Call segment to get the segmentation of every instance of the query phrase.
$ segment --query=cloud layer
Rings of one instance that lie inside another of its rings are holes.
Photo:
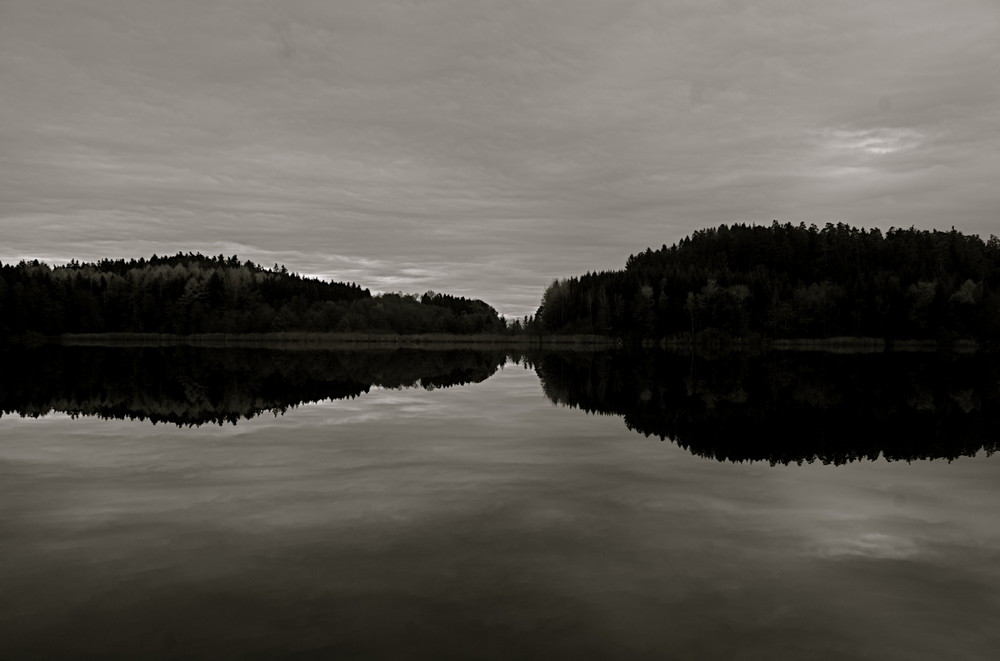
[[[444,291],[484,298],[506,314],[530,313],[551,278],[621,266],[630,253],[678,240],[696,228],[737,221],[847,222],[868,227],[951,228],[987,235],[998,230],[1000,151],[1000,7],[988,1],[823,4],[770,0],[754,3],[567,0],[544,2],[395,1],[332,3],[319,0],[240,2],[97,0],[93,2],[6,0],[0,3],[0,258],[83,259],[192,251],[229,254],[383,290]]]

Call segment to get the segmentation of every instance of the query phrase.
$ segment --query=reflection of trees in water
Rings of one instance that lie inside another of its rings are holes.
[[[661,352],[529,352],[525,362],[536,367],[545,393],[552,401],[596,413],[621,415],[628,429],[674,442],[700,456],[733,461],[762,460],[774,463],[817,461],[836,464],[865,459],[907,460],[960,457],[1000,447],[1000,357],[993,355],[908,354],[844,355],[809,353],[728,354],[709,358]],[[271,412],[276,415],[303,402],[357,397],[375,386],[436,388],[486,380],[507,358],[505,350],[468,349],[428,350],[407,348],[337,351],[149,347],[133,348],[45,346],[31,349],[0,349],[0,412],[34,417],[52,411],[188,425],[234,422]]]
[[[838,464],[865,459],[909,460],[970,456],[983,449],[991,453],[1000,447],[1000,356],[990,355],[901,354],[854,355],[811,353],[730,354],[711,358],[684,356],[663,352],[604,352],[585,354],[563,352],[533,355],[546,395],[555,402],[592,412],[621,415],[630,430],[670,440],[700,456],[733,461],[764,460],[773,464],[818,461]]]
[[[196,348],[192,347],[136,347],[132,348],[44,346],[40,348],[0,350],[0,412],[39,417],[53,410],[109,418],[140,419],[184,425],[235,422],[269,412],[280,413],[303,402],[350,398],[368,392],[372,386],[436,388],[482,381],[491,376],[506,359],[504,351],[392,349],[336,352],[330,351]]]

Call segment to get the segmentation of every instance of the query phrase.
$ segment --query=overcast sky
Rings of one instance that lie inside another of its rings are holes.
[[[985,236],[1000,232],[1000,4],[994,0],[807,1],[803,0],[426,0],[0,0],[0,260],[135,257],[189,251],[230,255],[384,291],[440,291],[482,298],[510,316],[532,312],[551,279],[622,266],[630,253],[678,241],[695,229],[731,222],[845,222],[862,227],[952,228]]]

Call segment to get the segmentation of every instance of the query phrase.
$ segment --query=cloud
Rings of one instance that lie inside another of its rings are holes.
[[[856,1],[826,7],[772,0],[758,3],[576,0],[540,3],[423,2],[146,2],[102,0],[87,3],[10,0],[0,8],[0,142],[0,225],[4,261],[35,254],[68,260],[244,246],[240,256],[272,263],[289,254],[291,270],[322,274],[326,254],[382,263],[356,275],[379,279],[363,286],[430,286],[443,292],[483,285],[475,294],[518,316],[533,309],[550,278],[621,266],[629,253],[675,241],[697,228],[732,221],[844,221],[865,226],[951,226],[988,235],[1000,197],[992,183],[1000,162],[1000,91],[992,82],[1000,53],[998,8],[972,0],[951,4],[909,3],[906,10]],[[422,281],[404,269],[428,268]]]
[[[919,550],[916,544],[911,540],[901,537],[880,533],[865,533],[853,538],[833,540],[828,547],[821,551],[821,556],[833,558],[858,557],[862,558],[898,560],[911,558],[917,555]]]
[[[899,129],[883,127],[860,130],[828,129],[822,131],[823,142],[828,149],[871,156],[878,156],[891,154],[915,148],[919,145],[923,137],[919,132],[911,129]]]

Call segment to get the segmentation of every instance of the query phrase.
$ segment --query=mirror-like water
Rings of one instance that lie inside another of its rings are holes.
[[[772,357],[764,361],[644,357],[645,374],[626,359],[595,353],[527,356],[542,377],[496,353],[397,352],[333,354],[199,351],[46,349],[51,354],[7,355],[0,400],[0,635],[0,659],[382,659],[643,658],[987,659],[1000,647],[1000,463],[994,458],[996,381],[987,360],[949,357]],[[553,400],[586,408],[600,415],[553,404]],[[880,446],[878,434],[900,430]],[[904,441],[920,449],[908,458]]]

